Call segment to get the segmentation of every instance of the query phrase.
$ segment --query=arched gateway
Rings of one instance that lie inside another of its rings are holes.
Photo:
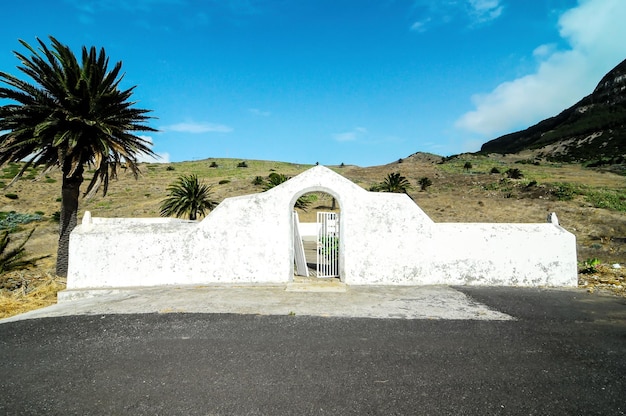
[[[326,192],[336,199],[341,209],[339,249],[339,274],[345,284],[399,285],[450,284],[541,286],[577,286],[575,237],[556,223],[520,224],[434,223],[407,195],[369,192],[326,167],[316,166],[266,192],[226,199],[200,223],[166,218],[132,219],[86,217],[71,235],[67,289],[140,286],[229,283],[288,283],[294,276],[294,237],[293,205],[299,197],[310,192]]]

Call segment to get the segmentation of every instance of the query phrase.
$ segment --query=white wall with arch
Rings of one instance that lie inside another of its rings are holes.
[[[341,280],[348,285],[406,285],[449,284],[537,286],[577,286],[577,272],[575,237],[555,222],[529,224],[435,223],[405,194],[369,192],[324,166],[316,166],[266,192],[226,199],[201,222],[159,218],[102,218],[87,216],[71,235],[67,289],[112,288],[116,287],[229,283],[283,284],[293,280],[294,256],[292,209],[297,198],[309,192],[325,192],[335,198],[341,208],[339,265]]]

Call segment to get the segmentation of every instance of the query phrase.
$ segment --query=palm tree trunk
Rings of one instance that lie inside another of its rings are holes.
[[[62,195],[60,219],[60,228],[57,254],[56,271],[56,276],[66,277],[68,271],[69,249],[69,239],[71,231],[75,228],[77,222],[78,204],[80,192],[80,186],[83,180],[83,169],[81,165],[70,178],[65,172],[69,172],[64,165],[64,171],[62,189]]]

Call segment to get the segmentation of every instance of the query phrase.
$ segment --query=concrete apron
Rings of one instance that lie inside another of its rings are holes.
[[[131,314],[144,313],[219,313],[364,318],[403,319],[502,320],[512,320],[511,316],[491,309],[448,286],[349,286],[334,279],[327,281],[297,280],[285,285],[240,285],[174,286],[81,290],[66,290],[58,293],[58,304],[0,320],[0,324],[25,319],[79,315]]]

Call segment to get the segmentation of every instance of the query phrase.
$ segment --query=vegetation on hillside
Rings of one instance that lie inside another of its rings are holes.
[[[575,234],[579,260],[599,258],[598,273],[581,275],[581,285],[590,289],[601,284],[616,290],[621,280],[615,280],[626,268],[612,269],[612,263],[626,264],[626,183],[623,177],[595,168],[584,168],[579,164],[558,163],[535,159],[533,154],[503,156],[466,154],[441,159],[403,158],[402,174],[410,183],[419,184],[421,178],[428,177],[432,182],[426,193],[421,191],[421,185],[408,189],[407,193],[426,214],[436,222],[492,222],[535,223],[545,221],[548,212],[556,212],[562,227]],[[247,160],[248,168],[237,168],[242,159],[209,159],[166,164],[150,163],[141,165],[142,181],[135,181],[132,172],[121,172],[115,187],[111,187],[105,198],[100,194],[82,204],[81,210],[90,210],[95,217],[156,217],[160,215],[160,203],[167,195],[167,187],[182,175],[196,174],[199,179],[212,184],[212,199],[218,201],[235,196],[259,192],[272,173],[292,177],[313,166],[286,162]],[[0,197],[0,211],[43,216],[26,248],[34,256],[53,254],[58,225],[49,220],[58,208],[59,188],[36,173],[37,180],[20,180],[13,185],[12,191],[20,196],[15,200]],[[35,293],[54,303],[52,291],[62,287],[62,282],[51,277],[49,264],[53,258],[41,260],[32,270],[14,272],[12,278],[23,283],[22,289],[0,292],[0,315],[4,298],[10,300],[9,310],[18,311]],[[397,161],[389,164],[364,168],[349,164],[330,168],[365,189],[378,186],[389,173],[398,170]],[[317,198],[309,211],[300,216],[314,222],[316,208],[328,209],[332,206],[331,195],[306,194]],[[505,173],[510,169],[519,169],[524,176],[520,179],[509,179]],[[50,171],[49,178],[60,182],[61,172]],[[463,168],[468,160],[473,165],[469,172]],[[18,225],[23,234],[30,225]],[[45,294],[35,291],[37,287],[45,288]],[[39,307],[44,303],[32,301]],[[88,170],[86,176],[94,173]]]
[[[490,153],[513,154],[528,150],[536,150],[538,156],[549,161],[562,162],[586,162],[592,164],[623,165],[626,154],[626,67],[626,59],[604,76],[592,94],[582,99],[576,104],[557,115],[542,121],[522,131],[507,134],[483,144],[481,153],[486,154]]]

